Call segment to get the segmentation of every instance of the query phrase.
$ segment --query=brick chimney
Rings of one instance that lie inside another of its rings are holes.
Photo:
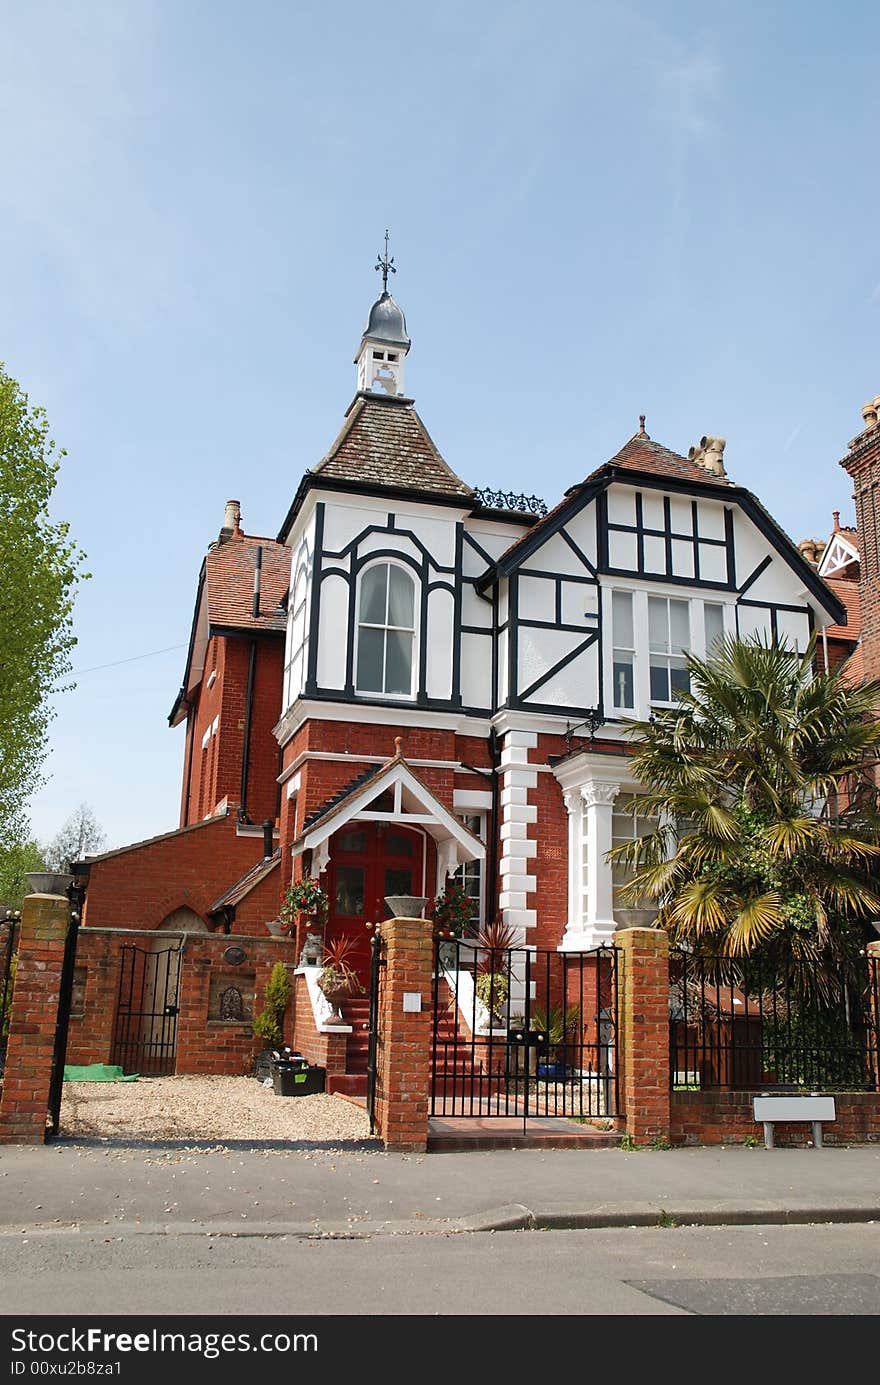
[[[860,554],[861,643],[866,680],[880,678],[880,421],[880,394],[862,407],[863,430],[850,442],[848,454],[839,462],[853,480]]]

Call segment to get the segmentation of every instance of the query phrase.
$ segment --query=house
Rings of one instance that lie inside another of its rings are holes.
[[[527,946],[578,953],[608,941],[616,926],[642,920],[619,902],[623,875],[604,860],[608,849],[641,827],[619,807],[639,788],[629,767],[625,721],[670,704],[688,682],[685,653],[705,654],[722,634],[775,634],[804,649],[814,631],[844,636],[847,618],[840,556],[828,583],[751,493],[727,475],[724,440],[710,435],[680,453],[649,437],[645,419],[609,461],[585,463],[549,512],[539,499],[474,487],[445,460],[404,388],[410,340],[403,312],[385,284],[368,317],[355,357],[357,390],[329,451],[302,479],[275,540],[244,536],[235,501],[201,572],[184,681],[169,720],[186,727],[180,825],[176,833],[92,860],[85,922],[175,927],[187,909],[201,929],[264,934],[289,881],[318,875],[330,899],[326,937],[357,938],[361,973],[367,974],[369,924],[386,915],[386,896],[432,898],[456,875],[473,898],[475,919],[503,918]],[[305,1052],[322,1030],[322,1016],[304,985],[297,991],[296,1039]],[[854,543],[840,530],[841,555]]]

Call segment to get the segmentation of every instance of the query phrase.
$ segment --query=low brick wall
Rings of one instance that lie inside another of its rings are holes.
[[[754,1121],[752,1102],[757,1092],[707,1090],[671,1093],[670,1142],[674,1145],[715,1145],[741,1143],[748,1135],[763,1141],[763,1125]],[[823,1124],[823,1142],[829,1145],[846,1145],[880,1140],[880,1093],[868,1092],[834,1093],[836,1121]],[[813,1140],[810,1124],[798,1123],[774,1123],[774,1139],[778,1146],[806,1147]]]
[[[319,1031],[316,1025],[305,976],[294,976],[294,996],[293,1045],[311,1064],[324,1067],[329,1075],[346,1073],[346,1053],[348,1034],[343,1032],[331,1033]]]
[[[238,1075],[248,1070],[253,1054],[263,1046],[253,1035],[252,1018],[263,1006],[263,990],[276,960],[286,964],[293,983],[293,954],[289,939],[231,934],[189,934],[180,963],[179,1005],[175,1073]],[[131,944],[148,951],[177,946],[181,935],[165,932],[81,928],[76,959],[77,977],[74,1008],[70,1020],[67,1062],[77,1064],[113,1061],[113,1039],[118,1003],[123,947]],[[224,989],[233,986],[241,992],[247,1018],[236,1020],[222,1018],[218,1011],[218,999]],[[231,946],[241,948],[245,955],[240,963],[230,963],[223,955]],[[292,998],[283,1024],[285,1041],[292,1042]]]

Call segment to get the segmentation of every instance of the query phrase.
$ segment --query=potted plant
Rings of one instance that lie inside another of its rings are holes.
[[[357,939],[347,934],[334,939],[325,945],[324,951],[323,968],[317,982],[319,988],[333,1007],[337,1009],[343,1000],[351,996],[363,994],[365,989],[350,960],[357,946]]]
[[[251,1023],[255,1037],[262,1040],[264,1047],[254,1058],[254,1074],[259,1077],[270,1077],[272,1052],[280,1048],[283,1040],[283,1020],[290,994],[290,983],[285,964],[279,961],[274,965],[264,988],[264,1006]]]
[[[565,1049],[570,1038],[576,1033],[580,1019],[580,1009],[577,1005],[565,1007],[559,1003],[532,1010],[530,1021],[531,1029],[541,1034],[543,1053],[538,1064],[537,1076],[544,1079],[552,1080],[566,1077],[569,1069]]]
[[[294,934],[298,920],[306,919],[311,927],[321,926],[325,922],[329,909],[329,899],[316,877],[306,877],[289,885],[284,893],[279,913],[279,918],[282,932]]]
[[[477,935],[476,994],[489,1013],[490,1024],[506,1026],[508,1004],[510,992],[511,951],[517,940],[517,930],[510,925],[499,921],[494,921],[483,926]]]

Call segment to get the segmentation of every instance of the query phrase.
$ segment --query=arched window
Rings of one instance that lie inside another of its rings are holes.
[[[359,596],[356,687],[359,692],[411,696],[413,692],[415,637],[415,582],[403,567],[389,562],[369,566],[362,574]]]

